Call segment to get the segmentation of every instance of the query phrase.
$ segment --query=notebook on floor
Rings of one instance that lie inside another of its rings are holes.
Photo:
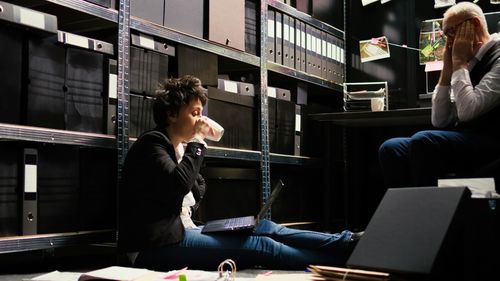
[[[222,219],[207,221],[201,232],[203,233],[218,232],[236,231],[249,230],[253,230],[260,220],[260,218],[264,216],[271,207],[284,185],[280,179],[275,186],[268,200],[263,206],[257,216],[249,216],[237,217]]]

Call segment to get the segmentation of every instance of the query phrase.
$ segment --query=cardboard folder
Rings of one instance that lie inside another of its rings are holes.
[[[199,38],[203,38],[204,19],[205,21],[204,12],[204,0],[166,0],[164,7],[164,19],[163,24],[167,27]]]
[[[130,0],[130,12],[131,16],[137,17],[144,20],[160,25],[163,25],[164,7],[164,0]]]
[[[209,16],[208,39],[226,46],[238,49],[244,51],[245,49],[245,0],[211,0],[209,3]]]

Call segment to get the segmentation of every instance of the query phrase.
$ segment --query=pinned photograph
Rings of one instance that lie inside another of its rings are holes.
[[[390,57],[389,44],[387,38],[384,36],[377,38],[373,38],[369,40],[364,40],[359,42],[360,53],[361,61],[362,63],[370,61],[382,59]]]
[[[436,61],[442,61],[446,44],[446,39],[444,34],[442,30],[442,19],[434,19],[423,21],[421,24],[419,39],[419,50],[420,48],[419,58],[420,64],[423,65],[429,62]]]
[[[435,3],[434,8],[439,8],[448,7],[456,4],[456,1],[454,0],[435,0]]]

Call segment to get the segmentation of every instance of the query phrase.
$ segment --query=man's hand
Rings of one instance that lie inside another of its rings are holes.
[[[452,53],[453,41],[449,39],[447,39],[443,56],[443,69],[442,69],[439,81],[439,85],[442,86],[449,86],[451,83],[451,78],[453,71]]]
[[[452,54],[453,72],[461,68],[466,68],[469,61],[473,58],[474,54],[474,25],[469,19],[459,26],[453,43]]]

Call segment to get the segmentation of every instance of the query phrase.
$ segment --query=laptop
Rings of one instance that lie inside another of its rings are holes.
[[[241,231],[245,230],[252,231],[258,224],[261,218],[270,210],[271,206],[276,199],[279,193],[284,185],[280,179],[275,186],[268,200],[263,206],[257,216],[249,216],[237,217],[222,219],[213,220],[207,221],[205,225],[202,229],[201,233],[221,232],[236,231]]]

